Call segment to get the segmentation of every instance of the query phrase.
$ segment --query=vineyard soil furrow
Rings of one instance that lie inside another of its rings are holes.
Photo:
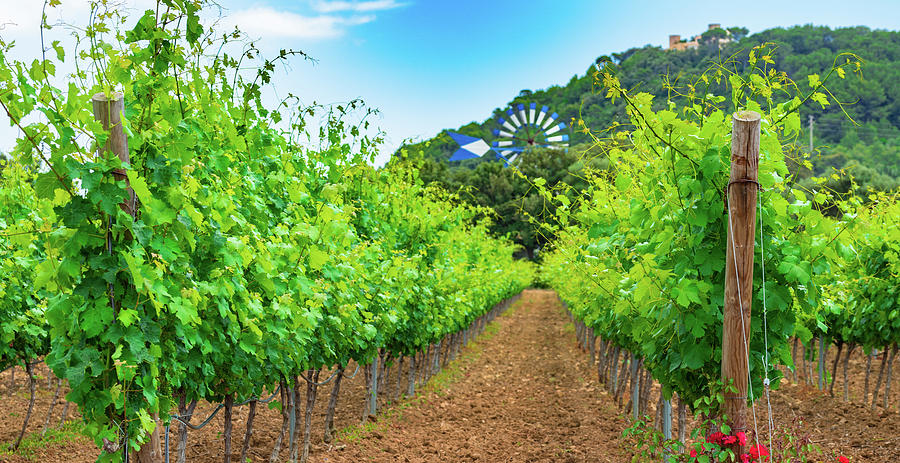
[[[456,365],[452,366],[448,376],[459,376],[444,387],[426,395],[421,404],[405,408],[393,418],[378,422],[373,431],[358,439],[340,439],[340,449],[318,455],[315,461],[346,462],[372,461],[384,462],[619,462],[628,460],[618,438],[627,424],[598,386],[595,373],[576,344],[574,334],[554,292],[528,289],[518,304],[497,320],[484,339]]]

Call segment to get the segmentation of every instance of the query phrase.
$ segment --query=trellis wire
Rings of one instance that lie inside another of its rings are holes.
[[[348,376],[343,377],[346,379],[351,379],[355,377],[359,370],[360,365],[357,361],[356,363],[356,367],[353,374]]]
[[[199,425],[193,425],[183,419],[186,418],[190,418],[192,414],[182,416],[176,415],[172,415],[172,418],[178,421],[188,427],[189,429],[196,430],[202,429],[204,427],[211,421],[224,406],[223,404],[219,404],[209,416]]]
[[[189,418],[194,414],[180,415],[172,415],[172,418],[178,421],[193,430],[199,430],[206,426],[217,414],[224,406],[223,404],[219,404],[207,418],[198,425],[191,424],[184,419]],[[266,399],[254,398],[248,399],[240,403],[236,404],[236,406],[243,406],[255,400],[260,403],[266,404],[272,401],[280,391],[281,385],[279,386],[272,395]]]
[[[769,351],[767,333],[767,314],[766,291],[765,257],[764,244],[764,235],[762,201],[761,194],[759,194],[757,203],[759,211],[760,223],[760,238],[761,256],[760,260],[762,275],[763,323],[764,321],[764,328],[763,332],[764,338],[765,359],[764,376],[764,388],[767,406],[767,416],[768,438],[769,448],[772,448],[772,436],[774,428],[774,416],[770,400],[770,379],[768,374],[769,362]]]
[[[337,373],[340,369],[335,369],[332,373],[330,377],[322,382],[316,382],[312,381],[305,376],[304,376],[302,372],[299,375],[305,380],[309,383],[313,383],[317,386],[327,385],[331,380],[335,378]]]

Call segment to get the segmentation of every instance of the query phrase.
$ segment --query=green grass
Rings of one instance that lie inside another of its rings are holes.
[[[72,442],[86,440],[87,438],[82,434],[83,427],[79,421],[73,420],[66,422],[62,427],[52,428],[48,429],[45,435],[41,436],[40,432],[35,432],[25,435],[17,451],[13,452],[9,450],[9,446],[13,442],[4,442],[0,443],[0,457],[16,455],[22,457],[30,461],[34,461],[37,456],[37,450],[58,446],[63,446]]]

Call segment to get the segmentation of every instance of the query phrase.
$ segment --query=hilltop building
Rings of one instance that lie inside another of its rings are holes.
[[[682,39],[680,35],[676,34],[669,35],[669,50],[675,50],[680,51],[698,48],[701,43],[707,43],[714,42],[719,46],[732,41],[731,32],[725,29],[721,28],[721,24],[717,23],[708,24],[708,30],[700,35],[692,36],[690,40]]]

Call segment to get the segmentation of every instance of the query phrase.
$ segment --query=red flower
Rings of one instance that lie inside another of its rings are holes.
[[[838,462],[841,463],[848,463],[851,461],[845,456],[842,455],[838,457]]]
[[[691,449],[690,456],[690,457],[695,458],[698,456],[698,453],[696,449]]]
[[[750,455],[745,453],[746,454],[741,454],[741,463],[749,463],[750,461]]]
[[[722,443],[725,445],[731,445],[737,442],[737,438],[733,436],[726,436],[722,438]]]
[[[745,446],[747,442],[745,433],[742,431],[736,432],[736,436],[738,440],[739,445],[744,446]]]
[[[764,445],[758,444],[759,445],[752,446],[749,451],[750,455],[753,459],[758,459],[761,457],[768,457],[769,453],[767,449]],[[767,461],[770,459],[766,458],[762,461]]]
[[[726,436],[721,432],[717,431],[707,436],[706,441],[709,443],[714,443],[718,444],[722,442],[722,439]]]

